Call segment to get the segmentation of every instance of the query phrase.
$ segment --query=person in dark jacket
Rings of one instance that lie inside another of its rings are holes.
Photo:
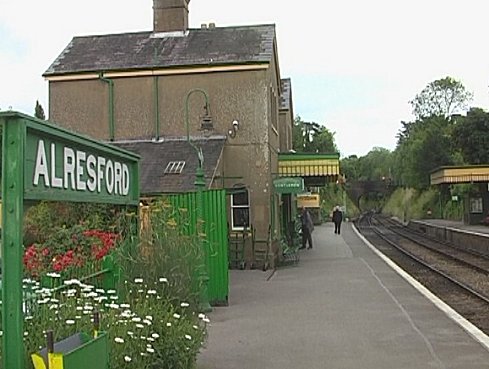
[[[312,249],[313,246],[312,241],[312,233],[314,229],[314,226],[311,214],[310,213],[307,209],[306,207],[302,207],[301,219],[302,239],[302,245],[301,249],[305,249],[307,242],[309,246],[308,249]]]
[[[343,216],[342,211],[341,211],[339,206],[336,206],[333,212],[332,217],[332,221],[334,222],[335,228],[334,233],[336,234],[340,234],[341,229],[341,225],[343,218]]]

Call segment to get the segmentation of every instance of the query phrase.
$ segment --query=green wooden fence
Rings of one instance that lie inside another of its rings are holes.
[[[228,229],[226,211],[226,195],[225,190],[208,190],[202,192],[203,198],[203,207],[202,211],[203,223],[203,230],[205,234],[205,241],[208,271],[209,277],[208,292],[209,302],[213,305],[227,305],[229,290],[228,261]],[[177,208],[186,208],[189,216],[190,226],[184,231],[191,234],[196,232],[197,226],[197,192],[181,194],[170,195],[169,199],[172,205]]]

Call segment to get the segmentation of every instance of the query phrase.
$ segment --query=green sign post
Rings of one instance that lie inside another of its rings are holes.
[[[139,157],[132,153],[65,130],[59,127],[17,112],[2,112],[0,116],[0,123],[2,130],[2,243],[1,247],[2,283],[2,322],[3,334],[2,338],[3,352],[2,362],[5,369],[24,369],[23,326],[22,262],[23,250],[23,224],[24,200],[38,201],[42,200],[88,202],[134,205],[139,203]]]

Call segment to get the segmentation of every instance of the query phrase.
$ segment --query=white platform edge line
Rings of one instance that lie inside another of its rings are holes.
[[[352,225],[353,230],[362,241],[380,258],[389,266],[438,308],[465,330],[467,332],[487,350],[489,351],[489,337],[483,332],[454,310],[419,282],[412,277],[405,271],[389,258],[377,249],[362,235],[360,233],[354,225]]]

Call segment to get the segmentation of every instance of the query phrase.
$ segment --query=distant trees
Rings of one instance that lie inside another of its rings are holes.
[[[440,166],[454,164],[453,149],[451,142],[450,127],[450,123],[446,118],[439,116],[435,116],[404,125],[405,130],[400,133],[397,147],[395,151],[395,157],[394,174],[400,184],[408,187],[421,188],[427,188],[429,185],[429,175],[432,170]]]
[[[39,102],[40,101],[36,100],[36,103],[34,116],[39,119],[44,120],[46,119],[45,116],[44,110],[42,106]]]
[[[489,113],[479,108],[472,108],[465,116],[457,117],[454,122],[453,132],[452,134],[455,146],[460,152],[465,163],[472,164],[478,164],[489,163]]]
[[[489,163],[489,113],[482,109],[473,107],[467,110],[473,95],[458,81],[450,76],[431,82],[410,102],[416,120],[401,122],[401,128],[398,133],[396,149],[392,152],[386,149],[377,147],[372,149],[367,155],[360,157],[354,155],[341,159],[341,171],[348,181],[357,180],[389,180],[396,184],[421,190],[430,187],[430,173],[440,166]],[[303,152],[338,152],[334,139],[334,133],[316,123],[304,122],[298,116],[294,123],[294,149]]]
[[[417,119],[412,122],[401,122],[402,127],[397,135],[398,141],[394,156],[395,163],[393,172],[399,183],[405,186],[420,189],[426,189],[430,184],[430,172],[440,166],[455,165],[489,163],[489,114],[478,108],[472,108],[463,116],[473,95],[465,89],[462,83],[450,77],[446,77],[429,83],[410,103],[413,107],[413,112]]]
[[[388,149],[378,147],[374,147],[367,155],[359,158],[355,155],[350,156],[347,158],[342,159],[340,164],[342,173],[348,181],[355,180],[364,180],[362,181],[370,180],[374,181],[383,180],[390,181],[392,175],[393,155]]]
[[[410,102],[413,108],[413,114],[418,119],[428,118],[434,116],[441,116],[449,119],[453,114],[467,111],[468,103],[472,100],[473,94],[467,91],[461,82],[450,77],[446,77],[441,79],[431,82],[418,94]]]
[[[336,153],[338,150],[334,138],[334,133],[328,130],[326,127],[314,122],[308,122],[302,121],[301,117],[297,116],[294,120],[293,135],[293,149],[299,152],[318,153]]]

